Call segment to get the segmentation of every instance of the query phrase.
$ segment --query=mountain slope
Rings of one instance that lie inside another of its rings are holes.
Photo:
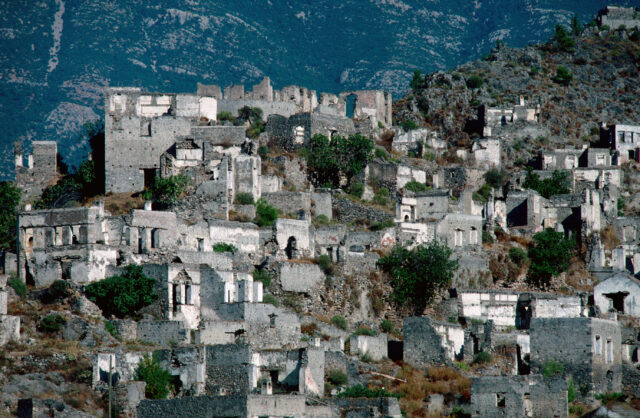
[[[50,0],[34,2],[12,0],[5,3],[0,18],[0,119],[4,132],[0,145],[0,172],[5,178],[12,176],[11,142],[18,140],[57,139],[61,153],[70,161],[77,161],[84,151],[83,145],[75,138],[82,124],[101,115],[101,89],[106,85],[137,85],[150,90],[194,91],[196,81],[226,85],[235,82],[253,83],[268,74],[278,88],[292,83],[323,91],[335,91],[359,88],[384,88],[398,94],[404,92],[413,69],[428,71],[446,68],[479,57],[500,39],[513,46],[520,46],[548,38],[555,23],[567,23],[575,12],[585,19],[594,15],[607,1],[587,0],[582,2],[541,0],[452,1],[390,0],[348,0],[338,3],[328,0],[303,2],[293,1],[237,2],[229,0],[196,2],[187,0],[174,2],[168,8],[160,2],[139,0],[106,2]]]

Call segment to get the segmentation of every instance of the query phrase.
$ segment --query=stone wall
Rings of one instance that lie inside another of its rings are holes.
[[[376,336],[354,335],[350,337],[350,351],[352,355],[367,355],[374,361],[379,361],[388,357],[388,349],[387,336],[383,334]]]
[[[181,321],[139,321],[137,325],[137,339],[142,341],[159,345],[169,345],[172,343],[181,343],[190,341],[190,335],[183,325]]]
[[[424,368],[431,364],[439,364],[452,362],[455,358],[462,358],[464,343],[464,332],[459,325],[440,323],[427,317],[409,317],[404,320],[403,330],[404,348],[403,358],[406,363],[419,368]]]
[[[614,321],[592,318],[533,318],[531,322],[530,332],[531,362],[532,370],[541,370],[547,362],[554,361],[563,364],[565,374],[572,377],[577,387],[588,385],[593,393],[599,393],[617,391],[621,390],[621,341],[619,325]]]
[[[319,284],[323,283],[324,275],[317,264],[284,262],[280,264],[280,280],[283,290],[288,291],[309,293]]]
[[[15,171],[15,176],[16,184],[22,191],[21,202],[27,202],[39,198],[45,188],[53,183],[57,176],[57,145],[55,141],[33,141],[32,144],[33,149],[31,154],[27,155],[27,165],[25,166],[23,160],[22,144],[19,142],[14,143]]]

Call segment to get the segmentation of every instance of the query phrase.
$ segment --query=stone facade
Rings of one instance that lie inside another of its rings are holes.
[[[532,371],[540,371],[550,360],[563,364],[565,376],[571,376],[577,387],[585,386],[592,394],[621,391],[621,366],[622,360],[620,327],[618,322],[594,318],[533,318],[531,322],[530,330],[531,366]]]
[[[471,417],[521,417],[525,416],[542,417],[568,417],[567,383],[561,379],[544,379],[540,375],[535,376],[489,376],[473,379],[471,387]]]
[[[27,163],[25,166],[22,145],[19,141],[14,144],[15,174],[16,186],[22,190],[22,202],[27,202],[39,198],[46,187],[53,184],[57,178],[57,143],[54,141],[32,141],[32,153],[27,155]]]

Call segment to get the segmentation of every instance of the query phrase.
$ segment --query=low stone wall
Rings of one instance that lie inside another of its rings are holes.
[[[309,292],[318,284],[323,282],[324,274],[316,264],[283,262],[280,269],[280,279],[283,290],[297,292]]]
[[[137,327],[137,339],[141,341],[162,345],[168,345],[171,343],[176,343],[189,342],[189,333],[184,329],[181,321],[139,321]]]
[[[371,336],[359,335],[350,337],[350,351],[352,355],[363,355],[368,354],[373,361],[378,361],[388,357],[387,337],[385,335]]]
[[[359,203],[345,197],[340,197],[338,196],[333,198],[333,210],[334,216],[338,218],[343,223],[354,223],[361,222],[367,224],[372,224],[376,222],[380,222],[386,220],[391,220],[395,217],[393,214],[377,208]]]

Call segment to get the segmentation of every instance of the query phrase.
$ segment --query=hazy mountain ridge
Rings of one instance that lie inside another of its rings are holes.
[[[134,1],[109,3],[81,1],[48,0],[40,3],[6,4],[0,20],[0,84],[1,88],[0,111],[5,134],[0,144],[0,166],[5,178],[12,176],[11,143],[16,140],[58,139],[60,152],[72,161],[82,156],[73,140],[83,123],[101,114],[101,89],[106,85],[135,85],[158,91],[195,91],[196,81],[225,85],[242,82],[248,85],[269,74],[276,87],[292,84],[302,85],[321,91],[335,91],[359,88],[380,88],[393,91],[396,96],[404,92],[413,69],[428,71],[448,68],[485,54],[500,38],[513,47],[548,39],[555,23],[566,23],[576,11],[583,20],[593,15],[607,2],[590,0],[577,5],[546,0],[510,2],[503,0],[493,2],[443,1],[396,0],[346,1],[338,5],[326,0],[299,4],[292,1],[265,2],[263,6],[228,1],[208,2],[180,1],[165,9],[159,2]]]

